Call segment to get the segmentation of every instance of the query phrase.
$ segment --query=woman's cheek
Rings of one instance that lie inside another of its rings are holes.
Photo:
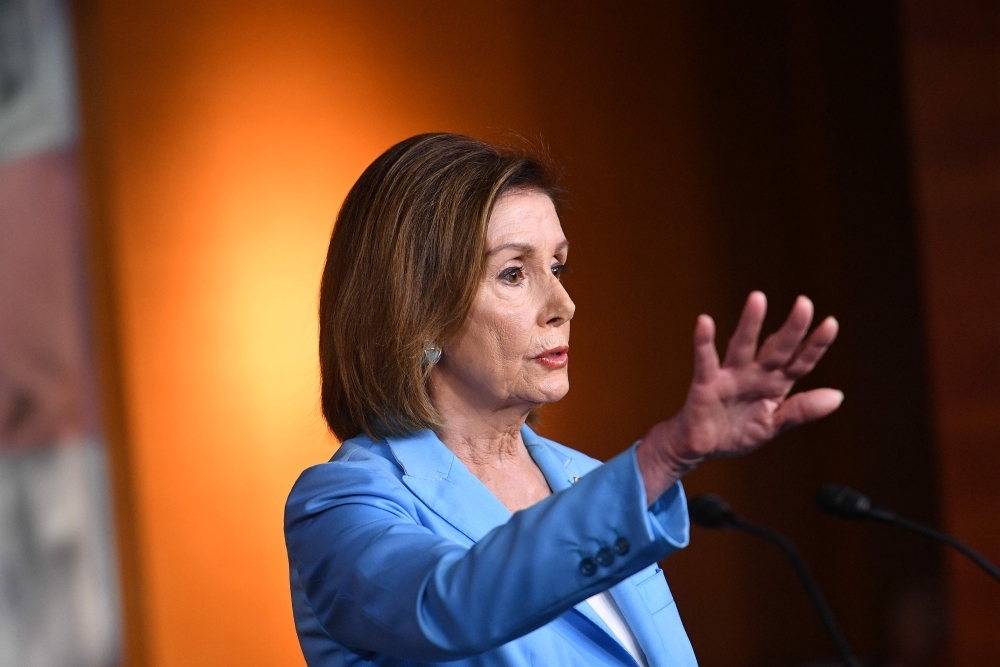
[[[498,334],[499,340],[504,349],[504,356],[512,363],[522,365],[527,357],[534,352],[532,348],[533,340],[533,327],[525,326],[519,313],[512,313],[507,317],[503,318],[498,325]]]

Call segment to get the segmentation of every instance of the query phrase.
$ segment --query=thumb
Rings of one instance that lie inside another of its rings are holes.
[[[775,427],[781,431],[822,418],[830,414],[840,407],[844,399],[844,395],[841,391],[829,388],[821,388],[792,395],[780,404],[775,414]]]

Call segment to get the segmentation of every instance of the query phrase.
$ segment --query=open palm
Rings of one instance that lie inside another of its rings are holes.
[[[839,323],[829,316],[809,334],[814,304],[804,296],[798,297],[782,327],[757,347],[767,307],[766,297],[760,292],[753,292],[748,297],[739,322],[721,364],[715,345],[715,324],[708,315],[699,316],[695,329],[695,372],[684,407],[676,417],[651,428],[637,454],[651,498],[707,457],[737,455],[751,451],[788,428],[824,417],[838,408],[844,395],[836,389],[824,388],[789,395],[794,383],[812,370],[836,338]]]
[[[715,346],[715,328],[710,316],[700,315],[695,331],[695,373],[684,408],[679,416],[683,421],[694,455],[704,456],[740,454],[754,449],[787,428],[826,416],[839,406],[843,397],[841,392],[829,388],[817,389],[789,396],[794,383],[812,370],[835,339],[839,328],[836,320],[829,316],[806,337],[813,317],[813,304],[804,296],[798,297],[784,324],[758,348],[758,339],[767,308],[765,295],[754,291],[748,298],[736,330],[729,344],[725,358],[721,365]]]

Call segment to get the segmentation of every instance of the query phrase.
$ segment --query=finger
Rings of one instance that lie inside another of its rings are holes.
[[[798,296],[786,320],[780,329],[766,339],[757,356],[757,362],[767,370],[772,370],[782,367],[788,363],[800,345],[807,332],[813,316],[814,308],[811,300],[804,296]]]
[[[835,340],[839,330],[839,324],[835,318],[827,317],[813,331],[795,354],[792,360],[786,367],[784,372],[787,377],[796,380],[810,373]]]
[[[781,431],[822,418],[832,413],[843,403],[844,394],[838,390],[827,388],[822,388],[796,394],[783,401],[776,411],[774,418],[774,424],[777,430]]]
[[[719,370],[719,360],[715,345],[715,323],[710,316],[703,314],[697,318],[694,334],[694,343],[695,361],[694,378],[696,382],[703,382],[708,380]]]
[[[759,291],[753,291],[748,297],[736,329],[728,345],[724,365],[734,367],[741,367],[750,364],[755,356],[760,331],[766,314],[767,304],[765,295]]]

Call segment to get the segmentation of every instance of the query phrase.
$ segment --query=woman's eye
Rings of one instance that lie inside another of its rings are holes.
[[[523,267],[509,267],[501,272],[500,276],[501,280],[509,284],[518,284],[524,279],[523,271]]]
[[[570,272],[569,267],[564,264],[560,263],[555,263],[551,268],[552,273],[560,280]]]

